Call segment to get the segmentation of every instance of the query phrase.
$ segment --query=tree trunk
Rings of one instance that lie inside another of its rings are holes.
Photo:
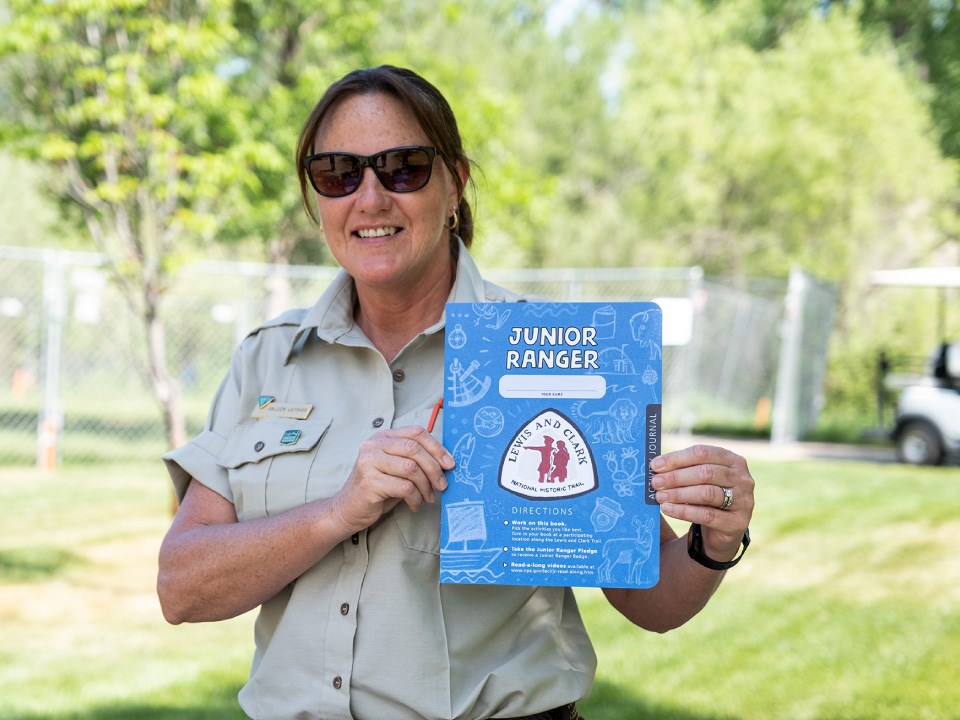
[[[187,439],[185,416],[179,383],[169,372],[166,356],[166,336],[164,323],[157,312],[156,304],[151,302],[146,309],[144,320],[147,339],[147,369],[153,395],[161,410],[167,437],[168,447],[172,449],[181,446]],[[178,502],[176,496],[172,494],[170,508],[172,516],[178,510]]]
[[[166,357],[165,327],[155,308],[148,308],[145,319],[147,337],[148,365],[148,373],[153,394],[162,412],[169,447],[174,448],[183,444],[187,438],[185,418],[179,383],[169,372]]]
[[[273,318],[291,307],[293,294],[288,272],[289,266],[289,258],[293,248],[294,242],[274,239],[267,246],[268,259],[271,264],[270,274],[265,283],[268,295],[267,299],[266,318]]]

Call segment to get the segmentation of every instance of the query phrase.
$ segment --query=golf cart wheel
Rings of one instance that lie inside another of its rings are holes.
[[[917,465],[936,465],[943,461],[943,446],[936,429],[926,422],[915,421],[907,424],[901,429],[897,439],[897,449],[898,459],[902,462]]]

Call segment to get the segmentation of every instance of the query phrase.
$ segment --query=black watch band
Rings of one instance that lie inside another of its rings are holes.
[[[742,548],[738,555],[730,561],[722,562],[711,559],[703,552],[702,527],[697,523],[692,523],[688,536],[688,555],[696,562],[712,570],[726,570],[736,565],[744,555],[751,541],[748,527],[742,538]]]

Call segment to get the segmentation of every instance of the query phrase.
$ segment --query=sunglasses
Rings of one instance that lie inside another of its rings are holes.
[[[380,182],[388,191],[400,193],[414,192],[424,187],[430,180],[436,148],[423,146],[406,146],[388,149],[373,155],[367,156],[343,152],[327,152],[310,155],[304,158],[303,163],[311,184],[318,194],[328,197],[344,197],[356,191],[361,184],[364,167],[370,167]]]

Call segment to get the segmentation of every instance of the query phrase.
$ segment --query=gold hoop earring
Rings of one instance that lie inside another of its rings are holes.
[[[452,211],[450,218],[449,217],[446,224],[445,222],[445,227],[452,232],[455,232],[458,227],[459,223],[459,219],[457,210],[455,207]]]

